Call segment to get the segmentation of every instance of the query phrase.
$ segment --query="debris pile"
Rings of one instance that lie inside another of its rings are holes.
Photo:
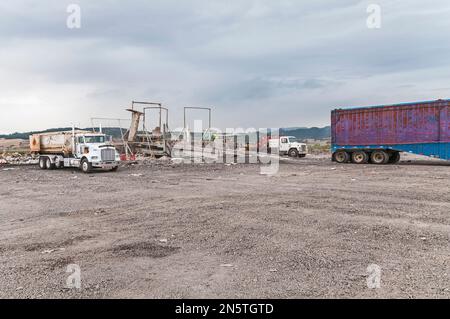
[[[8,164],[13,165],[22,165],[37,164],[37,159],[35,158],[30,154],[23,154],[16,152],[12,153],[8,153],[4,152],[0,155],[0,165],[4,165]]]

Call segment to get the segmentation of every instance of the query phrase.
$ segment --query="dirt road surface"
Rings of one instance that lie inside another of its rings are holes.
[[[444,162],[413,161],[387,166],[336,164],[325,158],[309,158],[282,164],[276,176],[261,175],[257,165],[173,165],[165,162],[123,167],[116,173],[96,173],[85,175],[75,170],[40,171],[36,166],[0,167],[0,298],[12,298],[355,298],[450,298],[450,165]],[[81,289],[67,288],[67,267],[72,264],[79,265]],[[379,289],[368,289],[368,278],[371,287],[379,281]]]

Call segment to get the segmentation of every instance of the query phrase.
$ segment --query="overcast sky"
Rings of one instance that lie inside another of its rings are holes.
[[[330,109],[340,107],[450,98],[450,2],[446,0],[427,1],[419,0],[378,1],[336,0],[253,0],[204,0],[118,1],[108,0],[58,1],[42,0],[28,1],[0,1],[0,133],[68,126],[73,122],[81,126],[89,126],[91,117],[129,117],[125,110],[132,100],[161,101],[170,109],[171,128],[182,126],[182,110],[184,106],[204,106],[213,108],[213,127],[257,127],[328,126]],[[370,3],[381,5],[381,29],[368,29],[366,22],[369,15],[366,11]],[[81,29],[67,28],[67,8],[73,2],[81,7]],[[205,113],[192,113],[191,117],[206,118]]]

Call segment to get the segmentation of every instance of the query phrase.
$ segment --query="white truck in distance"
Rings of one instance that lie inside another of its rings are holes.
[[[277,139],[269,139],[269,148],[275,148],[279,149],[280,155],[288,155],[291,157],[306,157],[308,150],[306,144],[298,142],[297,138],[293,136],[282,136]]]
[[[75,167],[80,169],[85,173],[89,173],[95,168],[107,170],[116,171],[119,165],[120,159],[120,155],[112,144],[108,141],[105,134],[86,131],[77,131],[76,130],[61,132],[35,134],[30,137],[30,147],[32,154],[39,154],[39,165],[41,169],[50,169],[68,167]]]

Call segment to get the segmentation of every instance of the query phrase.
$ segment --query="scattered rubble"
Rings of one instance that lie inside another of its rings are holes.
[[[28,165],[37,164],[38,162],[37,158],[35,158],[30,154],[22,154],[17,152],[11,153],[3,152],[0,156],[0,165]]]

